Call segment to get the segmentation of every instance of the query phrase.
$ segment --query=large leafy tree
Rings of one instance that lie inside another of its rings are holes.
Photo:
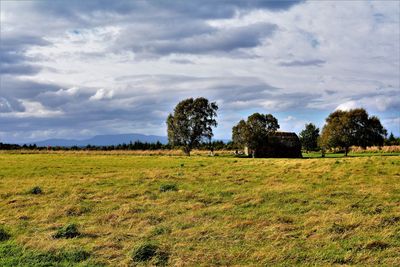
[[[310,123],[305,125],[305,129],[301,131],[299,135],[301,144],[302,144],[303,149],[304,149],[308,151],[314,151],[318,149],[319,127],[318,129],[314,124]]]
[[[218,107],[215,102],[210,102],[205,98],[200,97],[195,99],[191,98],[179,102],[175,108],[173,114],[170,114],[167,119],[168,137],[169,143],[174,146],[181,146],[186,155],[190,156],[191,150],[199,145],[202,141],[206,140],[210,141],[213,135],[212,128],[217,126],[216,119]]]
[[[267,142],[269,134],[275,132],[279,127],[278,120],[274,116],[270,114],[265,114],[255,113],[248,117],[246,121],[242,120],[235,126],[232,129],[232,141],[238,146],[243,147],[247,147],[249,151],[251,151],[253,157],[257,154],[257,150],[259,149]]]
[[[339,147],[344,149],[346,157],[351,146],[359,146],[364,147],[375,145],[382,145],[385,137],[387,133],[380,121],[376,116],[369,116],[365,109],[360,108],[347,111],[338,110],[330,114],[326,120],[326,123],[322,131],[321,142],[323,146],[328,148],[333,147]]]

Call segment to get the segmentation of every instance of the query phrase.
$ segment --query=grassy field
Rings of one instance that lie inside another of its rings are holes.
[[[94,153],[16,154],[0,153],[0,266],[90,266],[105,265],[118,266],[141,265],[201,266],[236,265],[264,266],[321,265],[359,265],[400,266],[400,156],[383,156],[336,158],[279,159],[258,159],[198,156],[189,158],[176,156],[144,156],[117,154],[102,155]]]

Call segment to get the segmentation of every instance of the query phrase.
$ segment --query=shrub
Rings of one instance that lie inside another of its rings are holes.
[[[141,262],[148,261],[154,257],[155,257],[159,248],[157,245],[149,243],[144,243],[135,248],[132,254],[132,260],[136,262]]]
[[[6,229],[0,228],[0,243],[1,241],[5,241],[9,239],[10,239],[11,235],[5,230]]]
[[[59,229],[53,236],[53,238],[57,239],[62,238],[73,238],[77,237],[81,235],[76,224],[70,224],[66,226]]]
[[[42,189],[38,186],[36,186],[31,189],[29,191],[30,194],[34,194],[36,195],[41,194],[43,193]]]
[[[177,185],[175,184],[163,184],[165,185],[161,185],[159,189],[161,193],[162,192],[173,191],[177,191],[178,189]]]
[[[136,247],[132,253],[132,260],[135,262],[146,262],[151,261],[157,266],[163,266],[167,265],[169,257],[169,253],[160,249],[160,247],[154,243],[146,242]]]

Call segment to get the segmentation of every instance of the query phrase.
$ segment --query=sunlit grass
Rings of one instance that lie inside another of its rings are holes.
[[[258,159],[197,156],[193,157],[143,156],[118,154],[74,153],[36,154],[13,154],[1,153],[0,158],[0,224],[12,237],[0,243],[0,247],[11,246],[17,251],[9,260],[27,256],[19,250],[59,254],[63,262],[70,251],[84,251],[90,254],[89,259],[84,258],[80,264],[102,263],[115,266],[133,264],[135,251],[147,244],[153,244],[165,264],[182,266],[243,265],[284,265],[309,264],[326,265],[343,264],[400,265],[400,156],[391,156],[291,159]],[[53,238],[58,231],[71,224],[75,225],[80,235],[73,238]],[[41,188],[41,194],[31,194],[33,188]],[[159,255],[149,259],[149,263],[157,263]]]

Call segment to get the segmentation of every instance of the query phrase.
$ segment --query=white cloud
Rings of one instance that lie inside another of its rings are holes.
[[[63,116],[64,112],[60,110],[52,110],[45,107],[39,102],[32,101],[28,100],[20,100],[21,103],[24,108],[24,111],[10,112],[4,113],[0,113],[0,119],[1,117],[10,118],[47,118]]]
[[[373,95],[374,96],[361,97],[357,100],[350,100],[343,103],[337,106],[335,110],[348,110],[358,108],[363,108],[374,111],[383,112],[391,110],[398,111],[400,108],[400,98],[396,94],[392,92],[391,94]]]
[[[279,122],[280,126],[280,131],[287,131],[299,133],[300,131],[304,129],[306,123],[308,123],[306,120],[300,119],[290,115],[288,116]]]
[[[68,89],[61,89],[55,92],[54,94],[55,94],[59,96],[71,96],[75,95],[79,92],[79,88],[77,87],[72,87]]]
[[[290,116],[288,116],[282,121],[287,122],[294,121],[297,119],[295,117],[288,115]]]
[[[268,110],[276,111],[279,110],[283,110],[290,106],[292,104],[288,102],[283,102],[280,100],[266,100],[261,102],[261,106]]]
[[[352,109],[358,108],[362,107],[355,101],[348,101],[344,103],[343,103],[338,106],[337,106],[335,110],[337,110],[348,111]]]
[[[89,100],[96,100],[111,99],[114,95],[114,91],[112,90],[99,89],[94,95],[89,98]]]

